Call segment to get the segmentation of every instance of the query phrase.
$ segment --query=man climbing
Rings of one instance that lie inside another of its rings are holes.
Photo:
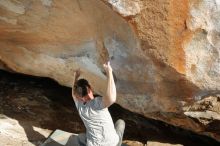
[[[125,125],[124,121],[120,119],[116,122],[114,127],[112,118],[108,110],[108,107],[115,103],[116,99],[116,88],[112,72],[112,67],[110,66],[110,62],[103,65],[107,76],[107,89],[106,94],[102,97],[98,96],[94,98],[93,92],[91,86],[87,80],[83,79],[78,79],[80,75],[80,70],[74,71],[74,79],[73,83],[72,94],[76,107],[83,122],[86,128],[86,134],[81,134],[79,140],[80,145],[95,146],[120,146],[122,142]]]

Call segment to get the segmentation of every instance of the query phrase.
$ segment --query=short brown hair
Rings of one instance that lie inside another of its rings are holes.
[[[91,89],[91,87],[89,83],[86,79],[80,79],[75,83],[74,88],[74,94],[75,94],[81,97],[88,95],[88,93],[87,88]]]

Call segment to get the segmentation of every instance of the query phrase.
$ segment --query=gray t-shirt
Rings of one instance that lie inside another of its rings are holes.
[[[76,106],[80,116],[83,121],[85,126],[87,130],[86,132],[87,142],[87,146],[115,146],[118,144],[119,140],[119,136],[118,136],[114,127],[113,121],[109,112],[108,109],[103,107],[102,97],[96,97],[92,100],[91,100],[85,104],[84,104],[76,99],[74,99],[75,103]]]

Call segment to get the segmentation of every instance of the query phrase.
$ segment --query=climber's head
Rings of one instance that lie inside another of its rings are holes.
[[[86,102],[90,100],[94,99],[93,92],[91,86],[87,80],[85,79],[80,79],[75,83],[74,88],[74,93],[77,99],[81,101]]]

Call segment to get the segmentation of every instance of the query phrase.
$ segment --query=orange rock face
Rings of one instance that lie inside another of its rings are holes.
[[[220,73],[218,50],[218,16],[218,9],[213,9],[220,4],[183,0],[96,0],[65,0],[61,1],[57,0],[21,0],[17,1],[9,0],[0,2],[0,67],[7,70],[12,70],[16,72],[38,76],[50,77],[59,82],[60,84],[71,87],[73,70],[80,68],[83,72],[82,77],[87,78],[91,83],[97,93],[103,95],[106,89],[106,77],[103,71],[102,64],[108,60],[110,60],[116,79],[117,92],[118,98],[117,103],[130,110],[138,113],[198,132],[205,133],[205,125],[201,125],[188,116],[184,114],[184,108],[211,93],[217,93],[220,89],[219,79]],[[209,11],[207,19],[203,17],[206,11]],[[210,135],[219,140],[215,134]],[[203,25],[209,23],[211,27]],[[204,11],[203,6],[208,9]],[[212,17],[211,18],[211,14],[216,14]]]

